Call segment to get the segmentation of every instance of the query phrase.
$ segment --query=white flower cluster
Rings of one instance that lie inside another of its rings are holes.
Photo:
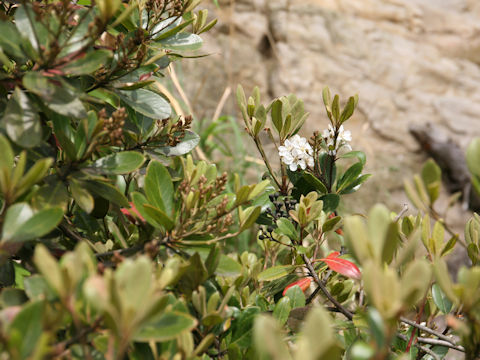
[[[350,131],[344,129],[343,125],[339,126],[338,133],[336,143],[335,142],[335,128],[329,125],[328,129],[323,131],[322,135],[326,142],[328,149],[328,153],[331,155],[335,155],[338,150],[342,147],[346,147],[348,150],[352,150],[348,142],[352,141],[352,136]]]
[[[305,170],[307,166],[314,167],[313,150],[306,138],[301,137],[297,134],[289,139],[285,140],[284,146],[279,146],[279,154],[283,163],[289,166],[290,171],[296,171],[299,166],[303,170]]]

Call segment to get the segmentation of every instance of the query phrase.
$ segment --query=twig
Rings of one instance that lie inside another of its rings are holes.
[[[314,291],[309,297],[306,301],[306,303],[307,305],[311,303],[316,296],[320,290],[320,289],[318,286]],[[326,285],[327,282],[332,273],[332,270],[329,270],[325,276],[323,280],[323,284]]]
[[[429,354],[430,355],[436,360],[441,360],[439,356],[434,352],[430,349],[421,345],[417,344],[414,344],[415,348],[416,347],[425,353]],[[408,341],[408,337],[402,334],[396,334],[396,336],[405,341]]]
[[[324,294],[335,306],[348,320],[353,320],[353,313],[351,312],[338,302],[328,291],[323,283],[319,278],[311,262],[307,256],[303,253],[302,257],[311,275],[314,279],[320,289]]]
[[[138,244],[129,248],[113,250],[102,253],[94,254],[97,259],[111,256],[116,254],[121,255],[132,255],[141,250],[144,248],[144,244]]]
[[[458,351],[465,352],[464,346],[454,345],[449,342],[442,340],[430,338],[417,337],[417,342],[432,345],[437,345],[447,347]]]
[[[400,317],[400,321],[416,328],[422,331],[433,335],[441,339],[450,343],[455,346],[457,346],[457,344],[452,339],[445,335],[430,328],[417,323],[416,322],[404,317]]]
[[[408,205],[406,204],[404,204],[402,209],[394,219],[394,222],[398,222],[403,215],[408,211]]]

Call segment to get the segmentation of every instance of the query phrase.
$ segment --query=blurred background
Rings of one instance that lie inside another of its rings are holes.
[[[259,169],[253,158],[259,158],[250,139],[238,137],[244,125],[237,108],[234,94],[237,84],[242,84],[248,96],[255,85],[260,87],[263,103],[292,92],[305,101],[305,108],[311,114],[302,132],[302,136],[310,136],[314,130],[324,130],[328,123],[321,97],[322,88],[327,85],[344,100],[355,93],[359,94],[359,108],[345,126],[353,135],[352,147],[367,154],[367,171],[375,175],[358,192],[345,199],[344,207],[348,212],[365,211],[375,202],[382,202],[398,212],[408,200],[404,194],[403,181],[419,171],[428,157],[408,131],[409,125],[431,123],[465,150],[472,137],[480,135],[479,119],[480,107],[480,0],[224,0],[217,3],[205,1],[203,6],[209,9],[209,17],[218,17],[218,22],[212,31],[204,34],[204,45],[199,53],[211,55],[184,63],[175,70],[203,136],[204,146],[219,144],[220,140],[230,147],[234,161],[227,161],[232,166]],[[466,220],[467,214],[458,203],[450,213],[453,224]],[[216,138],[214,132],[206,130],[213,122],[226,128]]]

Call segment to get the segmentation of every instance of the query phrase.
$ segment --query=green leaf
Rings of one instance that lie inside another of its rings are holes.
[[[148,204],[144,204],[143,206],[144,210],[148,216],[146,219],[148,223],[149,218],[154,219],[154,223],[151,224],[154,225],[160,224],[163,227],[168,231],[172,230],[174,228],[175,224],[173,220],[169,217],[167,215],[165,212],[155,207]]]
[[[332,319],[328,314],[321,306],[311,308],[302,326],[300,338],[297,343],[297,350],[295,356],[295,360],[304,360],[309,359],[336,360],[342,358],[339,347],[337,343],[336,337],[332,328]]]
[[[322,226],[322,232],[324,233],[330,231],[335,228],[339,221],[341,221],[341,217],[340,216],[336,216],[332,218],[331,218],[324,222],[324,223]]]
[[[35,193],[33,197],[32,202],[35,208],[40,209],[50,207],[60,207],[63,211],[67,211],[67,207],[69,203],[69,195],[66,186],[60,181],[56,179],[52,181],[49,177],[47,184],[40,187]]]
[[[87,116],[85,108],[78,96],[71,88],[71,87],[58,78],[48,78],[37,72],[30,71],[26,73],[23,79],[23,85],[30,91],[41,98],[46,106],[52,110],[64,116],[78,118],[82,118]]]
[[[92,180],[84,181],[85,188],[92,194],[96,195],[109,201],[121,207],[130,207],[129,203],[124,194],[123,194],[114,186],[108,183],[99,181]]]
[[[259,206],[255,206],[257,207],[250,207],[246,209],[244,213],[245,218],[241,221],[239,231],[243,231],[250,228],[255,222],[259,216],[261,212],[261,207]]]
[[[466,158],[468,167],[471,173],[478,177],[480,177],[480,138],[474,138],[468,146],[466,153]]]
[[[63,210],[58,207],[54,207],[42,210],[28,217],[28,213],[32,210],[25,207],[29,206],[24,203],[18,203],[8,209],[5,219],[5,223],[9,224],[7,232],[5,229],[8,227],[4,227],[4,230],[2,241],[9,242],[21,242],[30,240],[44,236],[55,228],[60,222],[63,216]],[[19,209],[16,208],[12,209],[15,205],[19,205]],[[12,218],[18,214],[18,218]]]
[[[349,152],[344,154],[339,157],[342,158],[357,158],[361,164],[362,163],[364,166],[366,162],[366,156],[364,152],[360,151],[351,151]]]
[[[0,156],[0,169],[7,169],[9,174],[10,174],[12,167],[13,169],[14,161],[14,154],[10,144],[7,138],[2,134],[0,134],[0,154],[2,154],[2,156]]]
[[[47,159],[42,159],[37,161],[21,179],[17,185],[16,183],[15,196],[17,197],[21,195],[26,191],[31,189],[32,186],[43,179],[50,167],[54,160],[50,158],[45,158]]]
[[[359,162],[352,165],[352,166],[348,168],[340,179],[337,184],[337,192],[339,192],[343,189],[349,187],[352,183],[354,181],[360,176],[361,172],[363,169],[363,164]]]
[[[308,172],[304,172],[303,175],[304,179],[318,192],[321,194],[326,194],[328,191],[325,185],[316,177],[312,174]]]
[[[236,261],[230,257],[225,255],[221,255],[220,260],[218,266],[216,270],[216,274],[220,276],[229,277],[235,277],[241,275],[242,270],[242,266]]]
[[[90,74],[94,72],[103,65],[107,65],[108,60],[112,55],[111,51],[103,49],[97,49],[85,54],[80,58],[67,64],[67,65],[61,68],[64,73],[68,75],[77,75]]]
[[[268,268],[259,274],[257,280],[260,281],[270,281],[278,279],[288,275],[289,274],[295,269],[295,266],[291,265],[281,265],[279,266],[275,266]]]
[[[84,188],[82,183],[73,179],[69,183],[72,196],[75,201],[80,207],[82,209],[86,212],[91,213],[94,207],[94,200],[91,194]]]
[[[298,239],[298,232],[295,228],[293,224],[287,219],[282,217],[283,218],[279,218],[276,222],[277,226],[276,233],[285,235],[286,236],[293,241],[297,241]]]
[[[171,25],[164,28],[164,22],[169,22],[172,20],[168,19],[165,21],[163,21],[154,28],[152,32],[154,40],[158,41],[164,39],[168,38],[178,33],[192,23],[195,19],[193,17],[190,19],[182,23],[178,24],[175,22]]]
[[[91,169],[98,173],[109,175],[118,175],[131,173],[141,167],[145,161],[145,157],[141,154],[137,152],[133,151],[125,151],[123,152],[118,152],[99,159],[94,162],[87,167],[87,169]]]
[[[157,161],[151,161],[147,168],[144,188],[147,199],[152,205],[166,213],[168,217],[172,215],[174,206],[173,202],[174,190],[171,177],[166,167]]]
[[[200,138],[195,132],[189,130],[185,130],[185,135],[182,139],[177,145],[173,146],[161,147],[150,150],[148,152],[158,153],[162,154],[166,156],[179,156],[184,155],[190,152],[199,144]]]
[[[30,358],[36,347],[43,333],[43,323],[44,305],[43,301],[38,301],[36,302],[30,303],[24,306],[18,314],[17,314],[9,325],[6,331],[8,332],[10,340],[10,345],[17,350],[20,359],[25,359]]]
[[[305,296],[300,286],[296,285],[288,289],[285,295],[287,297],[290,299],[291,308],[294,309],[296,308],[305,306]]]
[[[271,116],[274,126],[278,132],[280,134],[282,130],[283,126],[282,110],[283,104],[280,100],[277,99],[272,103],[271,108]]]
[[[322,96],[324,104],[326,108],[330,108],[331,104],[331,95],[330,91],[328,87],[324,87],[322,92]]]
[[[355,108],[355,104],[356,102],[354,97],[350,97],[341,114],[340,119],[340,124],[344,123],[347,120],[352,116]]]
[[[133,337],[134,341],[147,342],[153,341],[157,342],[161,342],[174,339],[183,332],[191,331],[197,324],[197,320],[185,313],[174,311],[164,313],[145,324],[141,328]]]
[[[233,322],[232,327],[232,338],[231,342],[237,345],[241,348],[245,349],[250,347],[252,338],[253,326],[254,321],[256,317],[260,312],[260,309],[257,307],[248,307],[243,310],[239,317]]]
[[[153,119],[165,119],[171,116],[171,108],[169,103],[160,95],[152,91],[144,89],[135,89],[137,90],[128,91],[118,90],[117,93],[123,101],[136,111],[144,115]]]
[[[332,103],[332,114],[335,120],[339,120],[340,113],[339,100],[339,96],[337,95],[335,95],[333,100]]]
[[[432,289],[432,296],[435,304],[443,314],[449,314],[453,307],[452,303],[443,292],[438,284],[433,284]]]
[[[422,169],[421,176],[427,190],[430,201],[433,204],[438,197],[440,192],[441,180],[441,170],[439,166],[430,158],[424,165]]]
[[[371,331],[376,344],[377,344],[377,348],[382,348],[385,343],[385,325],[382,318],[380,314],[376,309],[371,307],[367,311],[367,319],[369,327]]]
[[[256,357],[258,359],[291,360],[291,358],[287,343],[284,339],[283,329],[280,329],[279,322],[270,316],[260,314],[255,320],[253,333],[255,349]],[[234,360],[229,351],[229,359]],[[289,298],[283,298],[281,301]]]
[[[334,212],[338,206],[340,201],[340,196],[336,194],[327,194],[320,197],[321,198],[319,199],[323,201],[323,211],[326,213]]]
[[[61,296],[63,296],[64,292],[66,291],[63,277],[62,276],[59,264],[50,253],[48,249],[42,244],[38,244],[35,248],[33,259],[38,271],[42,274],[49,286]]]
[[[283,325],[287,322],[288,318],[289,315],[292,308],[290,304],[290,298],[286,296],[283,296],[278,302],[275,306],[275,307],[273,311],[273,315],[278,321],[281,325]]]
[[[21,36],[17,29],[12,22],[8,21],[0,21],[0,34],[3,34],[0,37],[0,49],[12,57],[18,62],[22,63],[25,57],[24,53],[21,48]]]
[[[16,87],[6,106],[5,112],[1,122],[3,127],[10,138],[12,140],[19,145],[26,148],[36,147],[42,141],[42,131],[39,114],[27,94],[18,87]]]
[[[197,50],[202,46],[203,42],[202,38],[198,35],[185,32],[181,32],[169,37],[158,41],[164,48],[175,50]]]

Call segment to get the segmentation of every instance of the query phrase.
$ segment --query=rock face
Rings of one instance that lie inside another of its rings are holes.
[[[355,204],[360,201],[354,194],[350,207],[356,210],[365,210],[365,206],[381,201],[395,209],[400,209],[405,199],[402,194],[403,180],[419,170],[426,156],[414,152],[418,147],[408,132],[408,124],[413,123],[433,122],[448,132],[464,149],[473,136],[480,136],[480,28],[480,2],[476,0],[231,0],[220,2],[220,9],[211,8],[219,22],[214,31],[206,35],[203,51],[214,55],[196,61],[184,68],[184,72],[194,69],[199,77],[185,86],[190,97],[196,99],[197,116],[211,116],[225,88],[241,83],[248,93],[256,84],[260,87],[264,99],[270,99],[293,92],[305,101],[306,109],[311,113],[305,131],[321,130],[328,125],[321,98],[322,89],[326,84],[343,98],[358,92],[360,98],[358,112],[345,126],[354,134],[353,146],[366,152],[370,171],[376,175],[365,186],[360,209]],[[232,96],[222,113],[238,114]]]

